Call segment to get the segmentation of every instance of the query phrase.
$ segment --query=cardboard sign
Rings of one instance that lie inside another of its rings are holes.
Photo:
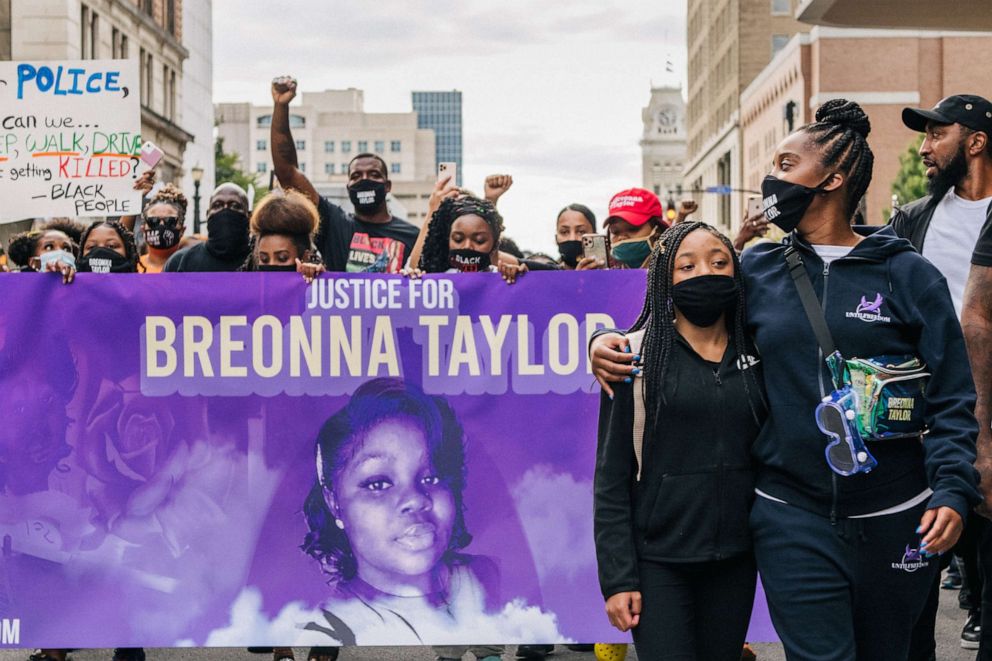
[[[85,60],[56,62],[0,62],[0,201],[0,223],[36,217],[90,217],[128,215],[140,212],[140,193],[132,189],[137,178],[142,141],[140,135],[139,68],[136,60]]]

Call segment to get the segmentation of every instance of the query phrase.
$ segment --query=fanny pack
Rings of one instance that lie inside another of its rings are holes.
[[[845,359],[836,347],[800,256],[792,245],[785,250],[787,264],[805,312],[825,358],[835,389],[816,409],[817,425],[831,441],[826,450],[828,464],[837,474],[846,475],[870,472],[877,464],[864,442],[918,437],[925,432],[926,389],[930,374],[922,360],[913,355],[882,355],[873,357]]]

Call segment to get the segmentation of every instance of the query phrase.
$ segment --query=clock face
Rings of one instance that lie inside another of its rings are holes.
[[[658,125],[665,128],[671,128],[676,126],[678,118],[675,109],[671,108],[665,108],[658,112]]]

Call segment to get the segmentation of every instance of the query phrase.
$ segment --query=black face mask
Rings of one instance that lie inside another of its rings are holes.
[[[384,182],[368,179],[364,179],[348,187],[349,197],[355,208],[356,213],[360,213],[364,215],[370,215],[376,212],[384,205],[386,197],[386,187]]]
[[[563,262],[571,268],[575,268],[580,258],[583,254],[583,248],[581,240],[570,240],[557,243],[559,252]]]
[[[92,248],[88,253],[77,260],[76,265],[78,272],[107,273],[135,273],[135,267],[126,258],[115,251],[104,247]]]
[[[709,327],[715,324],[723,313],[734,309],[738,296],[738,287],[734,277],[721,275],[704,275],[685,280],[672,287],[672,302],[681,314],[692,324],[699,327]]]
[[[249,219],[247,215],[241,212],[230,209],[224,209],[211,215],[207,222],[208,238],[205,248],[216,258],[227,261],[242,260],[246,257],[249,251]]]
[[[181,239],[180,233],[174,228],[160,226],[153,228],[146,228],[144,232],[145,240],[148,246],[156,249],[165,250],[175,247]]]
[[[449,265],[461,272],[479,272],[488,271],[491,264],[490,254],[468,249],[449,250]]]
[[[264,264],[266,265],[259,264],[256,270],[263,272],[295,272],[298,268],[293,264],[285,264],[281,265],[277,264]]]
[[[798,225],[817,194],[825,192],[823,186],[830,180],[830,176],[817,187],[812,188],[782,180],[768,174],[763,181],[761,187],[763,198],[763,206],[766,219],[780,228],[785,232],[792,232]]]

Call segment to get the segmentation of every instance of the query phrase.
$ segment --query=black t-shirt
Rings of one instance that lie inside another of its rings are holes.
[[[200,243],[177,252],[170,257],[163,268],[163,272],[233,272],[238,270],[244,262],[246,255],[234,260],[222,260],[215,256],[207,250],[206,243]]]
[[[972,264],[985,267],[992,267],[992,204],[990,204],[987,213],[986,221],[981,229],[979,237],[974,249],[972,259]]]
[[[317,245],[322,254],[326,268],[330,271],[343,272],[396,273],[403,268],[417,240],[419,229],[407,221],[393,217],[385,224],[367,223],[321,196],[318,206],[320,225],[316,239]]]

